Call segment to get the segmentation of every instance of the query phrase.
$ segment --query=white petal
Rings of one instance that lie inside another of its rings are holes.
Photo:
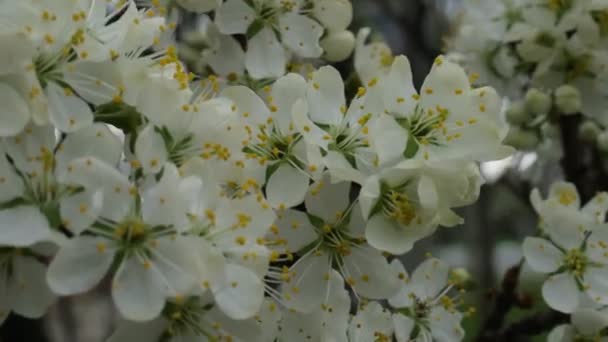
[[[0,210],[0,245],[17,246],[17,247],[26,246],[49,239],[51,234],[49,224],[46,217],[42,214],[38,208],[31,206],[20,206],[13,208]]]
[[[393,324],[390,312],[382,308],[380,304],[376,302],[370,302],[356,314],[351,321],[348,333],[349,341],[354,342],[366,342],[376,340],[377,334],[382,334],[386,337],[390,337],[393,333]]]
[[[566,273],[562,273],[555,275],[548,278],[543,285],[542,292],[543,297],[550,307],[560,312],[569,313],[573,312],[577,307],[579,303],[579,294],[580,292],[573,276]]]
[[[314,20],[302,15],[291,12],[280,16],[278,24],[282,42],[299,57],[310,58],[320,57],[323,51],[319,44],[319,40],[323,33],[323,27]]]
[[[119,172],[116,168],[105,163],[95,158],[83,157],[72,161],[66,166],[66,170],[57,171],[59,180],[67,184],[72,183],[84,186],[89,189],[102,189],[103,193],[103,208],[100,215],[106,218],[116,221],[120,221],[130,210],[133,199],[131,192],[131,185],[127,178]]]
[[[245,33],[250,25],[255,20],[256,15],[253,9],[242,0],[228,0],[222,4],[216,12],[215,21],[220,31],[225,34],[234,34]]]
[[[5,83],[0,83],[0,101],[3,105],[0,111],[0,136],[13,136],[23,131],[30,118],[30,112],[27,104],[25,101],[17,91]]]
[[[148,125],[138,134],[135,146],[135,154],[143,169],[146,174],[159,172],[165,164],[168,159],[168,154],[164,140],[160,133],[156,132],[154,125]]]
[[[458,312],[451,312],[440,306],[436,306],[431,311],[429,315],[429,325],[434,341],[442,342],[455,341],[462,341],[465,333],[461,325],[462,315]]]
[[[302,257],[289,269],[289,280],[283,285],[281,290],[285,304],[288,308],[304,313],[308,313],[317,308],[323,302],[324,296],[329,285],[330,269],[329,256],[322,252],[316,253],[312,252]]]
[[[11,280],[15,287],[13,293],[15,297],[13,303],[12,309],[17,313],[28,318],[40,318],[46,313],[47,309],[54,301],[55,297],[47,285],[45,277],[47,269],[43,264],[31,257],[16,257],[13,265],[14,269],[14,273]]]
[[[370,129],[370,143],[375,152],[378,154],[378,159],[380,166],[403,158],[403,152],[405,151],[408,140],[408,132],[402,127],[397,122],[393,117],[382,113],[378,118],[372,121]]]
[[[563,258],[563,253],[552,244],[551,242],[541,238],[529,237],[524,240],[523,247],[523,253],[528,264],[536,271],[546,273],[550,273],[556,270],[561,266]]]
[[[325,138],[329,136],[325,131],[316,125],[308,116],[308,104],[304,100],[299,99],[295,103],[292,109],[292,122],[296,129],[301,133],[306,143],[316,147],[317,146],[325,150],[327,150],[330,140]]]
[[[373,248],[368,245],[361,245],[363,246],[351,248],[351,253],[343,258],[344,267],[351,278],[350,280],[355,292],[366,298],[373,299],[385,299],[394,295],[399,288],[398,278],[394,276],[394,272],[386,259],[379,250]]]
[[[92,288],[101,281],[109,269],[114,259],[114,252],[113,247],[105,239],[86,236],[81,236],[69,241],[66,245],[62,246],[50,265],[47,275],[47,280],[50,287],[54,292],[60,295],[71,295],[85,292]]]
[[[80,98],[70,90],[64,89],[52,81],[46,88],[46,92],[49,102],[49,110],[52,123],[60,130],[64,132],[73,132],[92,124],[93,120],[93,114],[90,108],[86,102]]]
[[[124,318],[134,321],[146,321],[151,320],[159,316],[165,304],[166,292],[163,279],[159,271],[149,261],[141,260],[135,256],[129,256],[121,265],[114,278],[112,288],[112,297],[119,312]]]
[[[330,66],[322,67],[312,74],[312,79],[309,83],[307,96],[309,107],[309,115],[313,121],[320,124],[337,125],[342,119],[345,107],[344,83],[339,72],[334,68]]]
[[[226,267],[226,281],[225,285],[217,288],[212,288],[216,302],[223,312],[228,316],[234,319],[244,319],[249,318],[259,311],[264,297],[264,287],[262,282],[255,273],[241,266],[229,264]]]
[[[346,29],[350,24],[352,20],[353,12],[351,1],[331,0],[318,0],[314,2],[313,13],[314,17],[327,29],[331,31],[341,31]]]
[[[410,336],[414,327],[415,323],[413,320],[403,314],[397,313],[392,316],[393,322],[395,329],[395,337],[398,342],[410,342]]]
[[[204,52],[203,56],[205,60],[217,75],[227,76],[232,74],[236,75],[240,75],[244,74],[244,68],[245,53],[237,40],[230,36],[217,33],[217,45],[213,46],[210,50]]]
[[[289,208],[298,205],[303,201],[307,191],[309,182],[309,178],[307,175],[288,164],[282,164],[270,177],[266,186],[267,196],[268,202],[275,208]]]
[[[600,330],[608,326],[608,318],[605,313],[600,311],[588,308],[583,308],[585,309],[580,309],[574,312],[571,317],[572,323],[576,328],[580,332],[587,336],[592,336],[598,334]]]
[[[417,297],[423,299],[430,299],[435,298],[446,285],[448,280],[449,266],[441,260],[434,258],[430,258],[421,263],[412,274],[411,281],[411,285]]]
[[[175,239],[171,238],[167,238],[159,239],[151,251],[152,255],[152,262],[165,279],[169,296],[175,297],[179,296],[183,296],[191,291],[194,287],[198,279],[193,272],[197,267],[195,259],[197,255],[193,249],[193,245],[183,237],[176,237]]]
[[[68,197],[65,197],[60,200],[60,213],[63,221],[63,225],[74,234],[78,235],[93,224],[99,216],[103,207],[103,193],[99,190],[86,190]]]
[[[287,57],[284,48],[277,39],[274,32],[268,28],[264,28],[248,41],[248,45],[246,53],[245,62],[246,67],[250,75],[255,79],[264,78],[281,77],[285,72]]]
[[[574,341],[575,336],[576,332],[573,326],[568,324],[563,324],[555,327],[549,334],[547,338],[547,342],[569,342]]]
[[[233,101],[232,111],[238,118],[256,125],[262,124],[266,124],[266,120],[270,117],[270,112],[263,100],[254,92],[249,88],[242,86],[234,86],[227,88],[221,92],[220,96],[228,98]]]
[[[399,259],[395,258],[390,264],[390,266],[394,275],[400,282],[400,287],[398,291],[390,298],[388,298],[388,302],[392,308],[402,308],[411,307],[413,303],[413,291],[410,285],[410,281],[409,276],[403,265]]]
[[[272,241],[281,241],[285,243],[284,247],[286,251],[294,253],[298,251],[312,242],[317,238],[317,235],[305,212],[289,209],[279,212],[278,217],[271,230],[267,238]]]
[[[328,223],[338,222],[345,212],[350,202],[349,197],[351,185],[350,182],[331,183],[329,174],[325,174],[323,178],[313,183],[306,195],[305,202],[308,213],[316,216]]]
[[[301,99],[305,99],[306,93],[306,82],[302,76],[294,73],[290,73],[280,78],[273,84],[271,93],[272,103],[276,109],[276,113],[272,116],[276,120],[275,122],[279,127],[281,133],[286,134],[290,132],[290,125],[292,114],[292,110],[297,100]],[[305,109],[303,115],[307,114]]]
[[[55,156],[58,164],[64,166],[70,161],[74,159],[87,156],[94,157],[111,165],[117,165],[121,157],[123,146],[120,140],[110,130],[107,125],[99,123],[95,123],[92,125],[84,128],[72,133],[68,134],[61,144]]]
[[[367,240],[370,245],[381,250],[394,254],[402,254],[407,252],[412,249],[415,242],[431,234],[436,229],[436,224],[429,222],[418,226],[406,227],[402,227],[392,220],[380,213],[372,216],[369,220],[365,231]]]
[[[412,115],[417,103],[413,96],[417,94],[413,84],[411,69],[409,61],[406,56],[397,56],[393,63],[389,74],[386,80],[382,85],[382,93],[385,105],[387,110],[397,117],[406,117]]]

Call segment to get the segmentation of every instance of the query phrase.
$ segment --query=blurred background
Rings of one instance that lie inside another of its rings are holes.
[[[493,290],[499,282],[506,269],[520,262],[521,258],[520,244],[524,236],[532,233],[536,227],[536,218],[528,200],[531,184],[540,184],[545,187],[552,181],[560,177],[558,163],[559,155],[554,146],[547,146],[542,160],[534,152],[517,155],[505,160],[482,164],[481,169],[487,183],[483,188],[478,203],[459,211],[465,218],[466,225],[452,228],[441,228],[430,238],[419,242],[414,250],[406,255],[403,260],[408,270],[412,270],[428,252],[443,259],[455,267],[466,267],[470,272],[475,283],[466,297],[467,303],[475,307],[477,313],[465,321],[467,340],[472,340],[480,323],[491,308]],[[416,85],[420,86],[435,57],[442,52],[445,37],[458,22],[461,0],[352,0],[355,17],[352,27],[353,33],[362,27],[371,27],[377,38],[384,39],[395,54],[404,54],[410,58]],[[78,297],[59,300],[45,320],[35,321],[12,317],[0,328],[0,342],[102,342],[114,328],[117,318],[104,288],[99,288],[92,292]],[[524,268],[522,282],[531,300],[538,295],[534,293],[535,277]]]

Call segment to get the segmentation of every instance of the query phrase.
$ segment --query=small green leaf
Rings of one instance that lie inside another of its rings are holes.
[[[406,148],[403,154],[404,158],[409,159],[414,157],[418,151],[419,149],[419,145],[414,136],[410,134],[407,143]]]
[[[264,28],[264,22],[262,19],[258,18],[252,22],[249,26],[246,33],[247,38],[250,39],[253,37],[258,33]]]

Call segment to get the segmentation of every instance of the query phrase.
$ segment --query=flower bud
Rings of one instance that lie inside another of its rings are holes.
[[[597,137],[601,132],[601,130],[599,126],[594,122],[590,120],[585,120],[579,127],[578,133],[581,140],[588,142],[592,142],[596,141]]]
[[[557,107],[561,113],[566,114],[573,114],[580,111],[582,105],[581,102],[581,96],[580,91],[576,88],[570,85],[562,85],[555,90],[555,102]]]
[[[342,61],[348,58],[351,54],[354,48],[355,44],[355,38],[352,32],[345,30],[343,31],[330,33],[320,41],[320,45],[325,51],[324,57],[327,61],[332,62],[337,62]]]
[[[552,103],[551,99],[549,95],[535,88],[530,88],[525,96],[525,106],[528,111],[535,116],[544,115],[548,114],[548,113],[551,108]]]
[[[531,118],[524,105],[523,101],[518,101],[510,104],[510,105],[506,112],[506,119],[510,124],[515,125],[521,125],[529,121]]]
[[[540,130],[544,137],[551,138],[557,138],[560,136],[560,132],[557,126],[557,125],[547,122],[545,122],[541,125]]]
[[[504,143],[514,147],[514,148],[522,150],[530,150],[535,148],[539,144],[539,139],[535,131],[525,129],[517,127],[511,127],[507,135],[504,140]]]
[[[450,276],[450,280],[454,285],[458,285],[463,286],[470,282],[471,280],[471,276],[469,272],[464,268],[459,267],[461,268],[455,268],[451,270]]]
[[[608,131],[604,130],[606,131],[603,131],[597,136],[596,141],[597,146],[600,151],[604,152],[608,152]]]

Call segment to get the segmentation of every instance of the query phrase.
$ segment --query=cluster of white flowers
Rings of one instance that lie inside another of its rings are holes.
[[[459,27],[448,42],[452,57],[467,68],[475,71],[481,82],[495,86],[501,93],[515,99],[521,98],[526,87],[530,86],[552,91],[565,84],[571,85],[580,91],[582,97],[581,112],[605,125],[608,124],[608,113],[606,109],[608,98],[606,83],[608,79],[608,45],[606,40],[608,32],[608,2],[597,0],[466,0]]]
[[[326,56],[329,61],[346,58],[356,43],[347,28],[352,16],[348,0],[280,1],[267,0],[177,1],[188,10],[213,13],[209,28],[217,44],[201,55],[217,74],[201,77],[190,74],[169,42],[173,25],[166,22],[167,8],[159,1],[151,1],[142,8],[133,1],[59,0],[0,0],[0,205],[0,322],[11,312],[28,317],[41,317],[56,297],[85,293],[106,280],[111,281],[111,299],[125,322],[109,341],[388,341],[394,336],[399,341],[459,341],[465,335],[459,323],[467,312],[458,293],[459,278],[450,276],[448,265],[437,259],[427,259],[409,277],[397,258],[441,226],[454,226],[463,222],[453,209],[475,202],[483,181],[476,163],[506,157],[513,150],[501,144],[506,129],[499,117],[503,103],[492,87],[473,88],[463,68],[439,56],[419,92],[414,88],[408,58],[394,55],[380,43],[365,44],[367,32],[360,33],[355,64],[364,82],[353,99],[346,97],[341,73],[327,65],[304,75],[285,72],[290,59]],[[237,77],[273,79],[260,89],[231,84]],[[388,300],[390,308],[381,308],[380,300]]]

